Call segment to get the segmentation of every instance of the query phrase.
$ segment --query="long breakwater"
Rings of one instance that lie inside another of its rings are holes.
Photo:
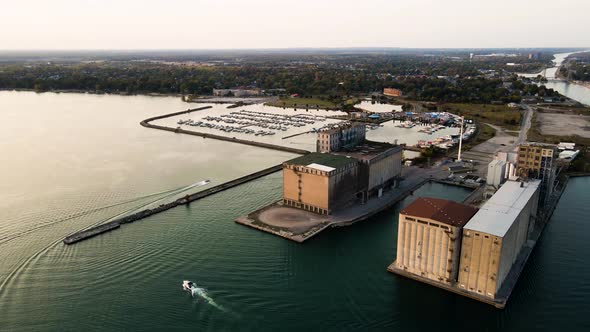
[[[253,180],[282,170],[282,165],[280,164],[221,184],[197,193],[188,195],[168,203],[162,204],[154,208],[144,209],[135,213],[77,232],[66,237],[63,242],[68,245],[114,230],[119,228],[124,224],[130,223],[165,211],[180,205],[185,205],[195,201]],[[212,106],[205,106],[203,107],[151,117],[140,122],[143,127],[197,136],[253,146],[288,152],[300,154],[307,154],[309,151],[265,143],[234,138],[218,135],[156,125],[149,123],[153,121],[212,108]]]
[[[143,127],[162,130],[177,133],[179,133],[224,141],[241,144],[260,147],[270,149],[299,154],[306,154],[310,151],[288,147],[272,144],[249,140],[241,139],[219,135],[183,129],[179,127],[175,128],[159,125],[155,125],[150,122],[171,117],[211,108],[213,107],[211,106],[202,107],[193,109],[189,109],[185,111],[176,112],[149,118],[142,121],[140,123]]]
[[[63,242],[69,245],[119,228],[121,225],[134,222],[165,211],[181,205],[185,205],[197,200],[210,196],[217,193],[240,185],[253,180],[280,171],[283,165],[276,165],[269,168],[229,181],[194,194],[187,195],[172,202],[159,205],[158,207],[145,209],[137,212],[82,231],[77,232],[64,238]]]

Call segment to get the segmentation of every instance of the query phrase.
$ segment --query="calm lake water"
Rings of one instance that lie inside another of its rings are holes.
[[[17,92],[0,92],[0,110],[4,124],[0,136],[2,156],[0,190],[0,319],[0,331],[231,330],[241,331],[312,330],[340,331],[345,330],[451,331],[476,329],[484,331],[587,331],[590,308],[590,266],[585,262],[590,248],[588,215],[590,211],[590,178],[573,178],[524,272],[506,309],[502,311],[386,272],[386,268],[395,258],[398,211],[418,196],[430,196],[461,200],[469,193],[463,189],[435,184],[425,186],[397,206],[353,227],[333,229],[302,245],[233,223],[234,218],[280,198],[282,182],[280,174],[274,174],[182,207],[177,208],[72,246],[64,246],[60,241],[66,234],[154,201],[165,194],[151,195],[209,178],[213,185],[292,158],[291,154],[147,129],[137,123],[145,117],[188,108],[176,98],[106,96]],[[190,279],[205,287],[220,309],[181,291],[181,280]]]

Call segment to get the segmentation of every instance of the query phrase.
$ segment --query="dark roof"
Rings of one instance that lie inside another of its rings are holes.
[[[339,151],[333,153],[335,154],[345,156],[349,156],[356,159],[363,160],[370,160],[376,157],[390,149],[397,148],[401,152],[402,148],[401,146],[388,143],[384,142],[379,142],[364,140],[363,142],[351,147],[346,147]]]
[[[477,208],[453,201],[443,199],[423,197],[420,197],[405,208],[399,213],[422,218],[427,218],[456,227],[463,227],[473,216],[478,210]]]
[[[345,156],[336,155],[328,153],[310,153],[291,160],[285,162],[285,164],[297,165],[306,166],[310,164],[315,163],[326,166],[336,168],[340,168],[351,163],[358,162],[354,159],[352,159]]]

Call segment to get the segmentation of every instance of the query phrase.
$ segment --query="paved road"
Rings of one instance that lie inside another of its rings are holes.
[[[509,151],[514,151],[518,145],[526,142],[528,132],[531,126],[534,111],[532,107],[524,104],[525,110],[518,137],[511,136],[501,127],[489,124],[488,125],[496,130],[496,135],[492,138],[476,146],[462,154],[463,160],[473,160],[477,162],[477,173],[481,176],[485,176],[487,172],[487,165],[498,151],[508,152]]]
[[[532,122],[532,118],[534,114],[534,111],[532,107],[528,105],[524,104],[522,104],[525,108],[526,110],[521,127],[519,135],[517,140],[513,146],[513,148],[522,143],[526,142],[529,129],[530,129]]]

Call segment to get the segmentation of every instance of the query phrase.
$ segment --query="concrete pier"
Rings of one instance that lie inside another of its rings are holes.
[[[280,202],[273,203],[247,215],[237,218],[234,222],[250,227],[300,243],[312,238],[328,228],[348,226],[367,219],[374,215],[390,208],[405,198],[409,196],[427,182],[437,180],[446,173],[442,172],[433,177],[428,174],[413,175],[402,181],[399,188],[393,188],[383,193],[382,197],[371,199],[364,204],[356,204],[335,212],[330,215],[322,215],[282,205]],[[288,219],[287,223],[282,219]]]
[[[220,192],[240,185],[259,178],[282,170],[282,165],[276,165],[269,168],[238,178],[196,193],[191,195],[187,195],[172,202],[160,205],[152,209],[145,209],[127,216],[119,218],[103,224],[73,234],[64,238],[63,243],[69,245],[118,228],[122,225],[127,223],[131,223],[162,212],[181,205],[185,205]]]

